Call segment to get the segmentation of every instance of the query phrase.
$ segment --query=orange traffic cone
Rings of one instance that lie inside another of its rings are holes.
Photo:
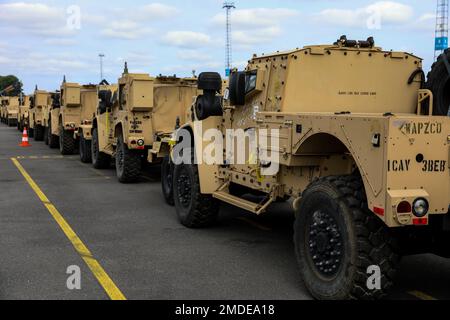
[[[22,143],[18,145],[21,147],[31,147],[30,143],[29,145],[29,140],[27,130],[28,129],[24,128],[22,139]]]

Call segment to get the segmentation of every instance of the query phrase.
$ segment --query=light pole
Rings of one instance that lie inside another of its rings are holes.
[[[101,53],[100,55],[99,53],[100,63],[100,82],[103,81],[104,77],[103,76],[103,59],[105,56],[105,55]]]
[[[226,9],[226,64],[226,76],[229,76],[231,71],[232,65],[232,41],[231,36],[232,38],[231,31],[231,11],[232,9],[236,9],[234,2],[224,2],[223,7],[223,9]]]

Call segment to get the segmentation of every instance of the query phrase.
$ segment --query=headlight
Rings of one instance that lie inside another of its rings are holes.
[[[145,145],[145,141],[141,139],[137,141],[138,146],[143,147]]]
[[[429,210],[429,204],[427,200],[422,198],[418,198],[420,199],[416,199],[413,204],[413,213],[415,216],[420,218],[426,216]]]

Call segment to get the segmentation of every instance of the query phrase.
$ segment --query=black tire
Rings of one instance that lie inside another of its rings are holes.
[[[49,148],[54,149],[59,148],[59,138],[57,135],[53,135],[52,133],[51,120],[49,120],[47,133],[48,137],[48,144]]]
[[[119,135],[116,153],[115,159],[116,165],[116,171],[119,182],[124,183],[134,183],[138,181],[141,175],[141,158],[140,153],[133,150],[129,150],[125,144],[122,135]]]
[[[46,127],[44,129],[44,141],[45,145],[49,145],[49,129],[50,128]]]
[[[368,209],[363,184],[359,176],[338,176],[322,178],[311,184],[303,195],[294,228],[295,233],[294,238],[295,248],[301,275],[306,287],[315,298],[323,300],[376,299],[383,298],[393,284],[393,280],[399,260],[398,249],[395,243],[394,237],[390,236],[388,228]],[[367,283],[369,275],[367,270],[371,266],[379,266],[382,274],[380,290],[369,290]]]
[[[44,127],[40,125],[36,125],[35,127],[34,134],[34,140],[37,141],[43,141],[44,139]]]
[[[34,129],[33,128],[29,128],[28,130],[28,134],[29,138],[34,138]]]
[[[91,163],[92,161],[92,159],[91,140],[86,140],[82,134],[79,140],[79,150],[80,158],[81,162],[86,163]]]
[[[220,205],[219,201],[215,199],[210,195],[205,195],[201,193],[198,169],[197,165],[191,164],[174,165],[174,174],[173,185],[175,208],[181,224],[189,228],[204,228],[213,225],[216,221],[218,216]]]
[[[433,114],[437,116],[445,116],[449,115],[450,107],[450,51],[448,48],[438,59],[433,65],[431,70],[428,74],[427,81],[425,87],[433,92],[434,100]]]
[[[170,156],[166,156],[163,160],[162,164],[161,165],[161,178],[162,192],[165,200],[168,205],[173,206],[174,206],[174,202],[173,181],[174,165],[170,158]]]
[[[91,148],[91,154],[93,167],[96,169],[108,169],[111,163],[111,157],[108,155],[104,153],[99,151],[98,129],[96,128],[93,129]]]
[[[60,131],[59,141],[59,145],[60,151],[62,155],[73,155],[75,150],[75,140],[72,134],[74,133],[70,132],[69,132],[63,129],[63,128],[60,124],[59,133]]]

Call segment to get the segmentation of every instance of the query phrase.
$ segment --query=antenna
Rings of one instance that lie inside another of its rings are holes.
[[[448,35],[449,31],[448,27],[449,9],[449,0],[437,0],[436,28],[435,45],[435,61],[444,51],[444,50],[448,48]]]
[[[226,63],[225,61],[226,67],[226,76],[229,76],[231,72],[232,66],[232,41],[231,36],[232,38],[231,29],[231,11],[232,9],[236,9],[234,2],[224,2],[223,7],[223,9],[226,9]]]
[[[105,56],[106,55],[101,53],[99,54],[100,62],[100,82],[104,80],[103,71],[103,59]]]

